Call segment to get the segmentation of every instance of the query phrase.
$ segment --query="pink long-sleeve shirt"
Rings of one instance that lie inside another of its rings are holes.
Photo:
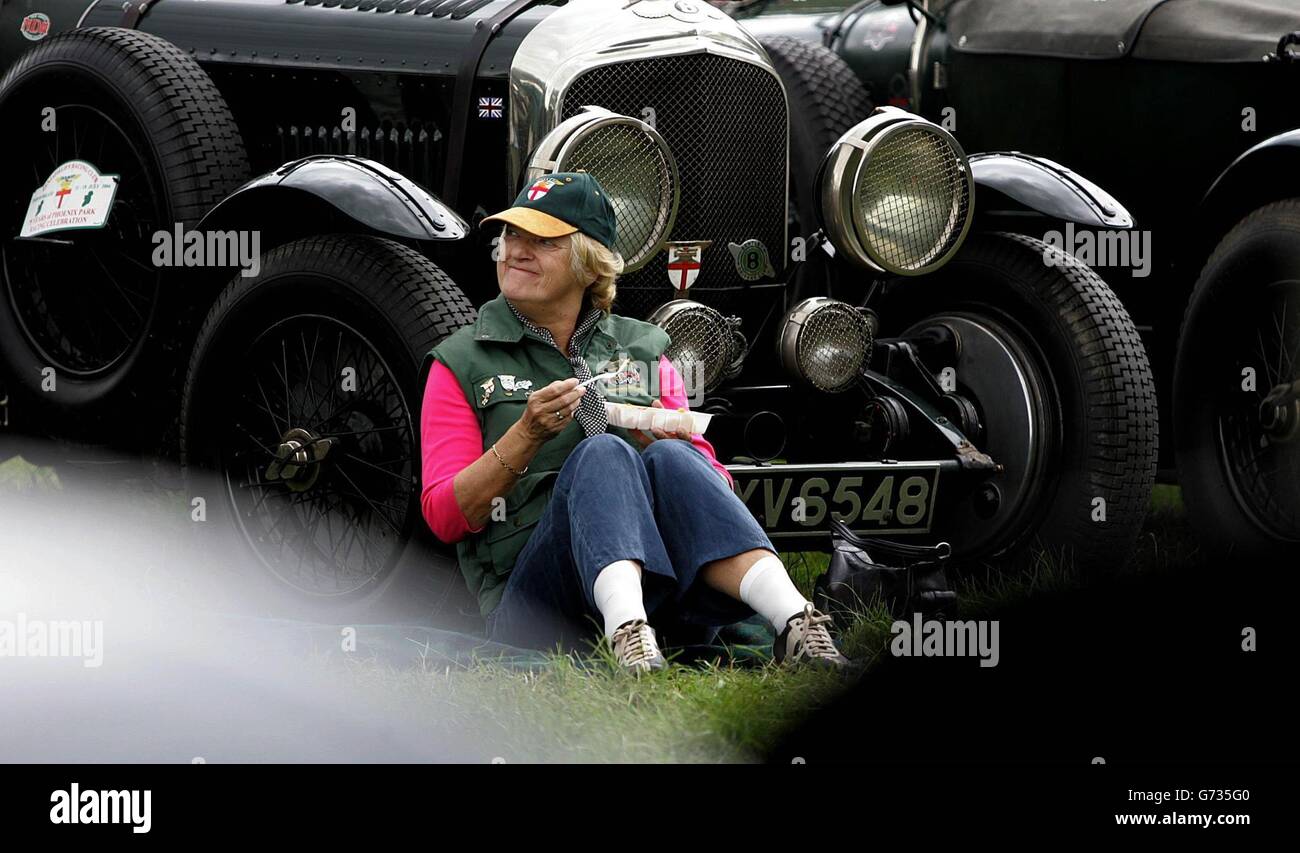
[[[483,439],[477,418],[453,373],[445,365],[435,361],[430,371],[422,404],[421,427],[423,458],[422,463],[423,485],[421,500],[424,517],[432,532],[445,543],[453,543],[484,528],[472,528],[456,500],[453,487],[454,477],[484,453]],[[659,360],[660,402],[668,410],[689,407],[681,375],[667,358]],[[734,483],[729,472],[717,459],[712,445],[699,434],[693,434],[690,440],[730,484]]]

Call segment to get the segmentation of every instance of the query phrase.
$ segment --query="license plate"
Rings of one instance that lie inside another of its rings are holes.
[[[828,514],[862,535],[929,533],[934,511],[940,467],[938,463],[881,463],[845,463],[826,465],[728,465],[738,495],[772,538],[809,536],[829,532]]]

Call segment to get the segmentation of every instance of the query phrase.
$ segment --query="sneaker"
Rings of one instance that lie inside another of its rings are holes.
[[[645,671],[666,669],[667,663],[657,645],[654,629],[644,619],[635,619],[621,625],[610,638],[615,655],[620,665],[626,669],[639,673]]]
[[[774,643],[773,656],[776,663],[788,666],[809,665],[826,669],[852,668],[853,663],[836,649],[827,627],[833,617],[815,609],[813,603],[806,603],[803,611],[791,617]]]

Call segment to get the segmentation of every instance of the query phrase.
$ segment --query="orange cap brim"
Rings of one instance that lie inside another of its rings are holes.
[[[514,225],[539,237],[552,238],[576,233],[579,229],[560,219],[544,212],[532,208],[514,207],[485,218],[481,222],[501,221]]]

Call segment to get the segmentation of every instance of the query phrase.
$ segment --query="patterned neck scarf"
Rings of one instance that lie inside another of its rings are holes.
[[[602,314],[601,310],[589,304],[587,310],[581,316],[569,340],[568,352],[564,354],[573,368],[576,376],[580,381],[588,380],[593,376],[585,359],[580,353],[580,345],[595,327]],[[588,437],[606,432],[608,423],[603,397],[594,385],[587,385],[587,393],[581,397],[576,417]],[[522,314],[507,298],[506,303],[525,328],[558,350],[559,348],[549,330],[538,326]]]

